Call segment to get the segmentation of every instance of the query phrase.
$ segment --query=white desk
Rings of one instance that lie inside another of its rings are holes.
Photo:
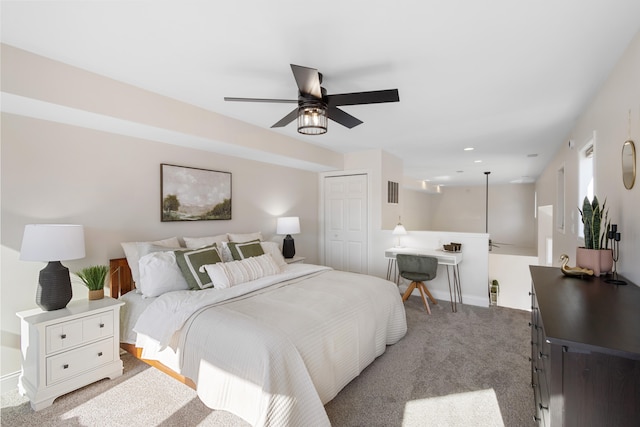
[[[403,247],[390,248],[385,250],[385,256],[388,260],[387,281],[394,277],[397,284],[399,280],[399,272],[397,271],[396,254],[426,255],[437,258],[439,265],[445,265],[447,270],[447,277],[449,286],[451,306],[453,312],[457,312],[457,303],[462,303],[462,296],[459,269],[458,265],[462,262],[463,257],[461,252],[447,252],[441,249],[411,248]],[[451,278],[453,275],[453,288]]]

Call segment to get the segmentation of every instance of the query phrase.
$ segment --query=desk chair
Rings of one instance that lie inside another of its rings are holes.
[[[426,293],[433,304],[438,304],[424,283],[426,281],[432,280],[436,277],[438,264],[437,258],[429,256],[419,255],[397,254],[396,259],[399,275],[404,278],[411,281],[409,286],[401,299],[405,302],[416,287],[420,291],[424,305],[428,313],[431,314],[430,308],[425,295]]]

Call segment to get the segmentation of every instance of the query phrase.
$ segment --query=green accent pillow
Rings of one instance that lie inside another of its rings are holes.
[[[214,264],[222,261],[216,245],[213,245],[191,250],[180,250],[174,251],[177,263],[190,288],[196,290],[213,287],[213,284],[206,271],[201,272],[200,269],[203,265]]]
[[[264,251],[259,240],[252,241],[239,243],[235,242],[226,243],[232,255],[234,260],[241,260],[247,258],[264,255]]]

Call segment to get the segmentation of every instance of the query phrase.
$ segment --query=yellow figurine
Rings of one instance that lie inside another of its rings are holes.
[[[567,265],[569,261],[569,256],[563,253],[560,257],[560,261],[562,262],[561,269],[562,273],[568,276],[582,276],[586,275],[593,276],[593,270],[579,267],[571,267]]]

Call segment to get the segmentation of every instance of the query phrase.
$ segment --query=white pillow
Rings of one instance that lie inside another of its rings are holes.
[[[168,248],[180,248],[180,244],[176,236],[168,239],[150,242],[123,242],[121,245],[125,253],[129,267],[131,271],[134,282],[137,284],[140,278],[138,264],[140,257],[138,249],[138,243],[150,243],[155,245],[164,246]]]
[[[228,288],[232,286],[230,279],[225,268],[221,266],[231,263],[223,262],[224,263],[210,264],[204,265],[199,269],[206,271],[210,278],[213,284],[214,289],[223,289]]]
[[[149,242],[137,242],[138,255],[140,259],[146,255],[156,252],[164,252],[170,249],[177,249],[179,248],[170,247],[159,245]]]
[[[259,240],[262,241],[262,235],[260,231],[258,232],[241,234],[237,234],[227,233],[228,241],[231,242],[247,242],[255,240]]]
[[[176,261],[175,255],[173,251],[165,251],[163,252],[153,252],[141,257],[139,261],[139,269],[140,279],[138,287],[144,297],[156,297],[167,292],[182,290],[188,290],[189,286],[184,277]]]
[[[215,289],[223,289],[263,277],[277,274],[281,272],[280,268],[269,254],[265,254],[260,256],[252,257],[236,261],[204,265],[201,267],[201,271],[206,271],[213,283]]]
[[[228,242],[220,242],[222,243],[216,245],[222,258],[223,262],[229,262],[234,261],[233,256],[228,246]]]
[[[286,262],[278,244],[278,243],[274,242],[270,242],[264,241],[266,242],[260,242],[261,245],[265,254],[270,254],[278,266],[282,268],[287,266]]]
[[[220,247],[221,243],[228,241],[226,233],[222,235],[203,237],[196,237],[192,238],[188,237],[183,237],[186,247],[192,249],[197,249],[206,246],[210,246],[216,243]]]

